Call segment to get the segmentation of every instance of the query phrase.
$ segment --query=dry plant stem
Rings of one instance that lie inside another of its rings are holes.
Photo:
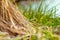
[[[9,33],[9,35],[14,35],[12,36],[19,35],[23,35],[24,34],[33,32],[33,28],[31,27],[29,23],[19,11],[17,7],[18,6],[16,6],[9,0],[0,0],[0,31],[4,31]]]

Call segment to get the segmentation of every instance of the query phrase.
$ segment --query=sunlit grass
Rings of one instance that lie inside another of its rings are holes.
[[[43,7],[43,2],[41,2],[39,6],[37,8],[33,9],[32,10],[32,5],[29,6],[29,8],[24,8],[26,7],[22,8],[23,7],[19,6],[18,5],[19,9],[27,19],[28,20],[32,23],[35,29],[35,33],[27,34],[22,36],[22,37],[19,35],[18,35],[15,37],[14,38],[10,38],[9,35],[7,36],[8,35],[3,32],[0,32],[0,38],[3,38],[1,39],[0,40],[29,40],[27,39],[32,40],[60,40],[58,35],[54,34],[54,27],[57,27],[58,26],[60,22],[60,18],[58,17],[56,17],[56,7],[54,7],[49,10],[47,10],[47,5]],[[28,27],[29,27],[29,26],[28,25]],[[26,31],[26,33],[27,33],[27,32]]]
[[[44,1],[41,1],[40,4],[41,5],[38,5],[35,9],[31,8],[34,6],[32,4],[27,7],[22,7],[18,5],[19,9],[27,19],[28,20],[34,25],[36,29],[36,32],[33,36],[32,34],[30,39],[33,40],[60,40],[59,37],[59,36],[54,33],[55,29],[56,28],[58,28],[56,27],[60,25],[60,18],[56,16],[56,7],[52,7],[51,9],[47,10],[47,7],[50,5],[44,5],[46,6],[43,5]],[[40,30],[39,28],[40,26]],[[40,34],[40,38],[39,36]],[[22,10],[21,11],[21,9],[22,9]],[[45,26],[46,26],[46,27],[45,28]],[[58,30],[57,29],[57,31],[58,31]]]
[[[52,7],[52,8],[48,10],[47,7],[50,5],[45,5],[45,7],[42,1],[40,4],[41,5],[38,5],[35,9],[31,8],[34,6],[32,4],[27,7],[24,8],[22,7],[23,12],[22,10],[24,16],[31,22],[35,23],[36,25],[38,22],[39,25],[52,26],[58,26],[60,22],[60,20],[59,22],[60,18],[56,16],[56,7]],[[20,9],[20,6],[19,7]]]

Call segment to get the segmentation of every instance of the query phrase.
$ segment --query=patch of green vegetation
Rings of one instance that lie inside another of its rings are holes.
[[[57,35],[53,34],[54,29],[53,28],[57,27],[58,25],[60,25],[60,17],[58,17],[56,16],[56,7],[53,7],[51,9],[47,10],[48,5],[46,5],[44,6],[44,4],[43,5],[44,1],[42,1],[40,2],[40,5],[37,6],[35,9],[32,8],[33,5],[30,5],[28,7],[22,7],[18,5],[19,10],[21,11],[23,14],[27,18],[27,20],[29,20],[35,26],[36,30],[35,29],[36,33],[34,35],[31,35],[31,40],[59,40],[59,37]],[[39,32],[41,33],[41,37],[40,38],[38,38],[39,36],[37,36]],[[40,30],[38,29],[40,27],[41,29]],[[26,38],[22,38],[27,40]],[[46,26],[46,27],[43,27],[43,26]],[[51,29],[50,27],[52,27]],[[38,27],[39,26],[39,27]],[[40,26],[41,26],[41,27]]]
[[[60,20],[59,22],[60,18],[56,16],[56,7],[52,7],[51,9],[47,10],[47,8],[49,5],[42,4],[45,2],[43,1],[41,1],[39,7],[38,5],[35,9],[31,8],[34,6],[32,4],[27,7],[22,8],[24,7],[21,8],[21,6],[17,6],[22,9],[19,10],[23,9],[22,10],[23,14],[30,22],[41,25],[50,26],[58,26],[60,24]],[[44,5],[45,5],[45,6],[44,7]]]

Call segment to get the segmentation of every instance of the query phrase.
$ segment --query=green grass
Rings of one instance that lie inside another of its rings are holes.
[[[25,7],[22,7],[18,5],[19,10],[20,10],[27,19],[28,20],[35,26],[36,30],[36,31],[35,35],[31,35],[31,40],[60,40],[58,35],[54,34],[55,27],[56,29],[58,25],[59,27],[60,23],[60,17],[57,17],[56,14],[56,6],[52,7],[51,9],[47,10],[47,7],[50,5],[45,5],[44,7],[44,3],[43,5],[44,1],[41,1],[40,4],[41,5],[39,5],[34,9],[32,8],[32,4],[29,5],[29,8]],[[37,36],[39,32],[41,33],[41,37],[39,39],[39,36]],[[37,29],[40,27],[42,29]],[[45,28],[45,26],[46,26],[46,27]],[[48,31],[48,29],[49,29],[49,30]]]
[[[43,3],[45,2],[41,2],[39,6],[38,6],[34,9],[33,10],[32,5],[29,5],[29,8],[25,7],[24,10],[22,7],[22,12],[25,17],[31,22],[36,24],[48,26],[58,26],[60,22],[60,20],[59,22],[60,18],[58,17],[56,17],[56,7],[53,7],[49,10],[47,10],[47,7],[50,5],[45,5],[44,7]],[[20,6],[19,7],[20,9]]]

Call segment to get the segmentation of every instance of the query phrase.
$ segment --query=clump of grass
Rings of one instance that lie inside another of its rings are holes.
[[[51,9],[47,10],[48,5],[45,5],[43,0],[42,2],[41,0],[40,5],[38,5],[35,9],[31,8],[34,6],[32,4],[27,7],[25,7],[25,8],[18,5],[19,8],[22,8],[22,11],[20,10],[27,19],[28,20],[34,25],[35,31],[36,31],[34,35],[32,34],[30,39],[33,40],[59,40],[59,36],[54,34],[53,31],[54,33],[54,28],[58,26],[59,24],[60,26],[60,20],[59,22],[60,18],[56,16],[56,7],[52,7]],[[43,26],[44,26],[44,27],[43,28]],[[46,26],[46,27],[45,28],[45,26]],[[51,28],[50,29],[50,27],[51,27]],[[40,29],[39,30],[39,28],[40,28]],[[25,37],[25,39],[26,39],[26,38]]]
[[[3,33],[3,31],[8,33],[9,35],[14,37],[15,36],[20,35],[20,36],[28,34],[33,33],[33,29],[35,29],[30,25],[29,21],[27,21],[23,15],[22,15],[18,9],[18,6],[17,8],[16,4],[13,3],[13,0],[1,0],[0,3],[0,31],[2,31]],[[31,29],[32,27],[32,31]],[[31,26],[31,27],[30,28],[30,26]]]
[[[58,26],[60,22],[60,20],[59,22],[60,18],[56,16],[56,7],[52,7],[52,8],[48,10],[47,7],[50,5],[46,5],[45,6],[44,1],[40,1],[40,5],[38,5],[35,9],[31,8],[34,6],[32,4],[29,6],[23,9],[23,11],[22,11],[24,16],[31,22],[33,22],[35,24],[45,25],[50,26]]]
[[[54,17],[53,17],[53,13],[55,14],[56,12],[55,10],[52,10],[56,8],[54,8],[48,11],[46,11],[46,6],[43,8],[43,10],[41,9],[42,7],[43,2],[41,2],[38,8],[36,8],[37,10],[34,10],[31,8],[31,5],[30,5],[30,8],[22,11],[23,12],[23,15],[19,12],[19,10],[16,9],[17,7],[15,7],[15,5],[10,0],[3,0],[1,1],[1,4],[5,4],[5,5],[0,5],[2,11],[0,11],[1,13],[0,13],[1,14],[0,17],[2,17],[0,18],[0,31],[4,31],[7,32],[10,36],[8,36],[4,32],[0,33],[0,36],[1,37],[0,40],[59,40],[59,37],[58,37],[55,34],[53,34],[53,32],[51,30],[52,28],[49,31],[49,27],[47,27],[46,28],[42,26],[42,27],[37,27],[37,25],[47,25],[47,26],[51,26],[52,24],[54,24],[54,21],[55,23],[60,21],[58,21],[59,18],[56,18],[54,14]],[[23,15],[31,22],[33,23],[33,25],[36,25],[35,28],[33,29],[33,26],[29,25],[30,23],[29,22],[26,22],[25,18],[23,17]],[[10,36],[15,36],[14,38],[10,38]],[[10,26],[13,25],[13,27]],[[35,30],[35,32],[33,30]],[[23,36],[21,36],[22,34]],[[54,12],[53,12],[54,11]],[[49,13],[49,14],[48,13]],[[56,20],[55,20],[56,19]],[[56,21],[56,22],[55,21]],[[53,22],[53,23],[52,22]],[[58,23],[59,24],[59,23]],[[27,24],[28,24],[28,25]],[[37,24],[37,25],[36,24]],[[42,27],[43,27],[43,28]],[[23,34],[24,34],[24,35]],[[7,39],[8,38],[8,39]]]

